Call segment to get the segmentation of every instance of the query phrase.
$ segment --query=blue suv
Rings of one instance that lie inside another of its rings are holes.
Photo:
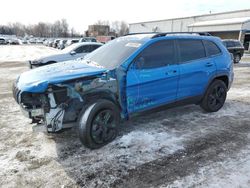
[[[90,148],[98,148],[113,140],[117,134],[120,119],[127,119],[133,115],[150,110],[155,110],[164,107],[176,106],[182,104],[199,104],[206,112],[217,112],[223,105],[234,77],[232,58],[220,39],[205,34],[187,33],[149,33],[145,34],[133,34],[118,38],[108,43],[86,56],[84,60],[63,62],[59,64],[53,64],[25,72],[19,76],[13,86],[13,96],[26,116],[32,119],[32,123],[44,123],[49,132],[56,132],[74,126],[78,126],[79,137],[83,144]]]

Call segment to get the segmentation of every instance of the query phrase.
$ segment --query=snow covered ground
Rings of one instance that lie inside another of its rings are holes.
[[[90,150],[81,145],[74,128],[59,134],[46,134],[41,126],[31,126],[29,122],[21,113],[18,106],[12,98],[11,85],[14,79],[21,73],[28,69],[24,61],[36,56],[54,51],[54,49],[41,46],[0,46],[0,152],[0,187],[134,187],[228,187],[250,187],[250,82],[250,63],[246,62],[235,65],[235,80],[223,109],[216,113],[204,113],[198,106],[192,105],[170,109],[133,118],[127,122],[122,123],[120,134],[116,140],[102,148],[97,150]]]
[[[32,60],[40,57],[45,55],[49,55],[50,54],[58,51],[57,49],[49,47],[45,47],[42,45],[0,45],[0,62],[15,61],[19,61],[17,62]]]

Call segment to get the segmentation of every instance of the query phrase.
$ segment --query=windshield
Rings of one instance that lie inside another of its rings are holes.
[[[133,53],[141,46],[144,41],[143,40],[133,39],[125,37],[126,38],[122,37],[123,38],[118,38],[114,40],[109,42],[96,50],[89,54],[85,57],[85,60],[94,62],[105,68],[109,69],[113,69],[119,66]]]

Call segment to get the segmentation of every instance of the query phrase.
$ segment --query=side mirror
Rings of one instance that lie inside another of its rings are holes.
[[[71,51],[70,54],[71,55],[76,55],[76,52],[75,51]]]

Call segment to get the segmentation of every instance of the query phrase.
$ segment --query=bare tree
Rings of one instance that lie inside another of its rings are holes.
[[[11,23],[8,25],[11,29],[13,33],[14,34],[19,36],[23,36],[25,33],[25,26],[22,24],[18,22],[14,23]]]
[[[129,29],[128,24],[124,21],[116,21],[112,22],[111,26],[112,30],[114,30],[117,34],[118,36],[122,36],[128,33]]]
[[[62,19],[61,21],[61,25],[62,33],[60,35],[63,37],[68,37],[69,33],[69,26],[66,19]]]
[[[63,20],[59,20],[55,21],[52,25],[51,23],[40,22],[37,24],[32,25],[28,25],[26,26],[20,23],[11,23],[6,26],[2,25],[0,25],[0,34],[13,34],[19,36],[32,35],[38,37],[68,37],[69,35],[69,26],[66,19],[61,19]]]
[[[33,26],[34,32],[35,35],[39,37],[48,37],[49,35],[49,25],[45,23],[41,22],[40,21],[37,25]]]
[[[99,20],[93,25],[106,25],[110,26],[110,22],[107,20]]]

